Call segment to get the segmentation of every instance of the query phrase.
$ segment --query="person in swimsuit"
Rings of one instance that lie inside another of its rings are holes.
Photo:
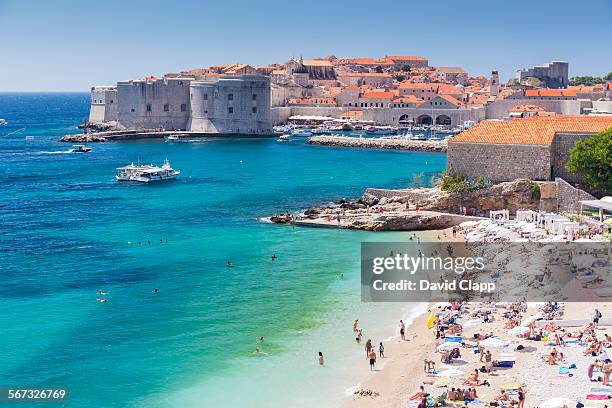
[[[358,329],[356,338],[356,342],[359,344],[361,340],[362,334],[362,330],[360,329]]]
[[[400,323],[400,331],[401,339],[404,340],[405,340],[405,325],[403,321],[404,320],[400,320],[399,325]]]
[[[376,361],[377,355],[376,357],[376,352],[373,350],[371,350],[368,357],[369,357],[370,369],[372,372],[374,369],[374,368]]]
[[[379,345],[379,354],[381,358],[384,358],[384,347],[382,342],[380,342]]]
[[[324,365],[324,358],[322,352],[320,352],[318,353],[319,357],[319,363],[320,365]]]
[[[524,407],[525,399],[525,390],[524,390],[521,385],[518,389],[518,408],[522,408]]]

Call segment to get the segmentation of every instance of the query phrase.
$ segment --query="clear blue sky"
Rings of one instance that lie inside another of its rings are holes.
[[[275,62],[281,63],[293,56],[315,57],[333,54],[339,57],[378,57],[386,55],[421,55],[429,58],[431,65],[462,66],[472,75],[489,74],[491,69],[498,68],[504,81],[513,76],[516,69],[558,59],[570,61],[570,75],[603,75],[612,70],[612,0],[569,1],[557,0],[440,0],[436,1],[390,0],[348,1],[331,0],[195,1],[65,0],[43,1],[19,0],[0,0],[0,91],[87,91],[91,85],[112,84],[116,81],[217,64],[240,62],[259,65]]]

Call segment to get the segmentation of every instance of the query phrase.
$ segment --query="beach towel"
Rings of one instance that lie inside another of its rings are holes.
[[[446,337],[445,338],[445,342],[456,342],[461,343],[463,340],[461,336],[448,336]]]
[[[427,328],[430,329],[432,328],[436,319],[435,315],[431,313],[427,321]]]
[[[607,400],[609,399],[607,395],[600,395],[594,394],[590,394],[586,396],[587,401],[588,400]]]
[[[569,373],[569,369],[566,367],[562,367],[560,368],[559,369],[559,374],[567,374]]]

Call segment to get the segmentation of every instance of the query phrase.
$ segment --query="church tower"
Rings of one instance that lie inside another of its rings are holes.
[[[498,71],[499,70],[493,70],[491,76],[490,91],[490,95],[492,96],[496,96],[499,94],[500,86]]]

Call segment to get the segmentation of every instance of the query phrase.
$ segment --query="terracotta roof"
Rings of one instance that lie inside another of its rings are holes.
[[[438,67],[437,69],[441,72],[445,73],[446,74],[465,74],[466,72],[463,68],[459,67]]]
[[[392,100],[392,102],[397,103],[414,103],[419,104],[423,102],[423,100],[414,96],[415,95],[405,95],[407,96],[397,97]]]
[[[367,92],[360,95],[360,98],[365,99],[389,99],[393,98],[395,94],[393,92],[387,91],[374,91],[370,92]]]
[[[428,61],[426,58],[418,56],[387,56],[385,57],[392,60],[403,61]]]
[[[417,83],[407,82],[405,81],[400,83],[399,87],[405,89],[427,89],[434,90],[437,88],[438,84],[426,83]]]
[[[462,102],[453,97],[449,95],[443,94],[439,94],[435,97],[437,98],[439,97],[456,106],[462,106],[463,104]]]
[[[360,87],[355,85],[349,85],[351,86],[347,86],[342,89],[345,90],[352,91],[359,90],[360,90]]]
[[[347,72],[349,73],[340,74],[337,76],[344,77],[376,77],[391,78],[390,74],[383,73],[379,73],[373,72],[375,73],[369,72],[362,73],[352,72]]]
[[[556,133],[570,133],[587,134],[600,132],[612,126],[612,116],[557,116],[545,117],[535,116],[528,118],[519,118],[506,121],[494,120],[485,120],[449,140],[451,143],[461,142],[507,144],[538,145],[550,145]]]
[[[302,63],[306,66],[318,66],[331,67],[333,66],[331,62],[330,61],[322,60],[303,60]]]
[[[530,97],[562,97],[560,96],[569,97],[576,97],[576,91],[572,90],[560,89],[535,89],[531,90],[525,90],[525,96]]]

